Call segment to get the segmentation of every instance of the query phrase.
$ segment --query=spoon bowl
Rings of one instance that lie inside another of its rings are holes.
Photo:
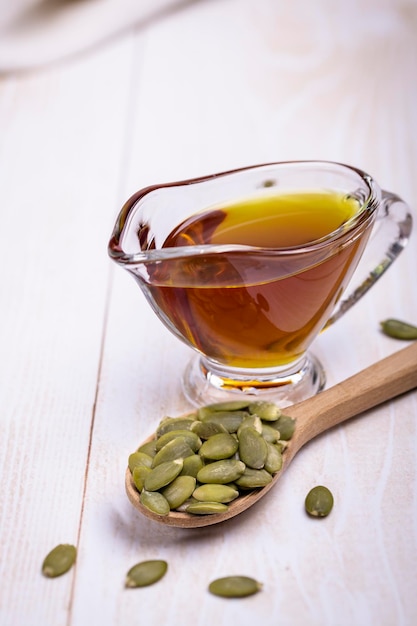
[[[193,515],[184,512],[172,511],[167,516],[160,516],[150,511],[140,503],[139,494],[133,482],[130,470],[126,470],[126,490],[129,500],[142,514],[160,523],[183,528],[196,528],[216,524],[232,518],[248,509],[268,493],[286,470],[296,454],[306,443],[327,430],[347,420],[413,389],[417,388],[417,341],[407,347],[389,356],[336,385],[310,398],[292,406],[285,408],[285,413],[296,420],[295,431],[285,450],[282,468],[267,486],[250,491],[230,503],[227,512],[204,515]],[[153,440],[153,435],[145,441]]]

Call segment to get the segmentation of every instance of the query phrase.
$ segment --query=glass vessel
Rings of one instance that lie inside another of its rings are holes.
[[[183,384],[185,395],[195,405],[248,397],[271,400],[285,407],[319,392],[325,384],[325,373],[322,366],[309,349],[316,336],[339,318],[374,285],[406,245],[412,226],[411,211],[397,195],[382,190],[371,176],[355,167],[327,161],[298,161],[257,165],[194,179],[148,187],[137,192],[125,203],[117,219],[108,247],[110,257],[133,276],[160,320],[196,353],[184,373]]]

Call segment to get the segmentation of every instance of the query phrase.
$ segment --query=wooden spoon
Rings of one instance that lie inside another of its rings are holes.
[[[296,454],[307,442],[327,430],[378,405],[417,387],[417,341],[409,346],[363,370],[344,381],[306,400],[285,409],[285,414],[295,418],[296,426],[294,434],[283,455],[283,465],[281,471],[275,474],[271,483],[261,489],[251,491],[230,503],[228,511],[216,514],[196,515],[173,511],[166,516],[160,516],[151,512],[139,502],[139,494],[134,485],[129,468],[126,473],[126,490],[131,503],[144,515],[163,524],[186,528],[194,528],[212,525],[234,517],[252,506],[272,488],[289,465]],[[147,441],[152,440],[152,435]]]

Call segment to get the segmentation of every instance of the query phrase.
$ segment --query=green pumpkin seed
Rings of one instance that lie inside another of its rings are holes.
[[[49,578],[54,578],[60,576],[68,571],[74,564],[76,560],[77,551],[75,546],[68,544],[60,544],[51,550],[45,558],[42,565],[42,571],[43,575]]]
[[[201,458],[198,454],[190,456],[183,459],[183,468],[180,473],[180,475],[186,475],[196,477],[198,473],[203,466],[203,462]]]
[[[196,479],[193,477],[184,475],[180,475],[172,481],[169,485],[162,490],[162,494],[168,502],[171,509],[176,509],[179,507],[191,496],[195,489],[196,483]]]
[[[262,584],[250,577],[242,576],[229,576],[227,577],[220,578],[211,582],[209,586],[209,590],[212,594],[223,597],[236,598],[244,597],[252,595],[258,592],[262,589]]]
[[[127,574],[125,583],[125,587],[132,588],[148,586],[157,582],[166,574],[168,566],[166,561],[160,560],[149,560],[137,564],[130,569]]]
[[[141,451],[137,451],[129,455],[128,462],[128,466],[131,472],[133,472],[133,470],[136,466],[141,465],[148,467],[151,467],[153,462],[153,458],[149,455]]]
[[[242,430],[248,427],[253,428],[260,434],[262,434],[263,425],[261,420],[259,416],[255,415],[251,415],[243,419],[239,427],[237,433],[238,438]]]
[[[200,456],[204,459],[217,460],[227,459],[234,455],[238,448],[239,444],[235,437],[228,433],[219,433],[212,436],[203,443],[199,451]]]
[[[417,327],[413,325],[407,323],[396,319],[388,319],[380,323],[383,333],[391,337],[402,340],[413,340],[417,339]]]
[[[228,401],[210,404],[199,408],[197,412],[199,419],[203,420],[207,418],[210,414],[218,412],[228,412],[239,411],[247,408],[250,402],[246,400],[238,400],[236,401]]]
[[[154,457],[156,453],[156,439],[152,439],[152,440],[143,444],[138,448],[137,452],[142,452],[152,457]]]
[[[280,435],[280,439],[286,441],[290,440],[294,432],[295,428],[295,420],[289,416],[283,414],[274,422],[270,424],[279,431]]]
[[[180,473],[183,467],[183,459],[176,459],[174,460],[161,463],[151,470],[151,472],[145,477],[144,488],[148,491],[156,491],[172,482]]]
[[[245,464],[241,461],[234,459],[227,459],[225,460],[215,461],[203,467],[197,474],[197,481],[201,483],[226,484],[234,481],[242,475],[245,470]]]
[[[223,412],[219,411],[219,412],[209,414],[207,418],[202,418],[202,422],[206,420],[224,426],[229,433],[233,433],[237,431],[241,424],[244,418],[248,416],[248,413],[241,411],[227,412]]]
[[[157,515],[164,516],[168,515],[170,511],[170,507],[168,502],[164,496],[160,492],[156,491],[147,491],[146,489],[142,489],[140,496],[140,503],[149,510]]]
[[[132,474],[132,478],[136,488],[140,493],[144,487],[144,482],[146,477],[152,470],[148,467],[141,465],[134,467]]]
[[[190,430],[172,430],[165,433],[159,437],[156,441],[156,450],[159,451],[168,443],[173,440],[179,437],[186,441],[186,442],[195,453],[200,448],[201,444],[201,440],[197,434]]]
[[[193,423],[192,431],[195,432],[201,439],[205,440],[209,439],[213,435],[221,433],[227,433],[227,430],[222,424],[209,421],[205,422],[197,421]]]
[[[263,438],[253,427],[248,427],[240,431],[239,440],[239,455],[241,460],[249,467],[255,469],[263,469],[267,456],[268,450],[266,441]]]
[[[167,417],[162,420],[159,424],[156,431],[156,437],[158,438],[167,432],[174,430],[191,430],[193,424],[196,419],[196,414],[192,414],[188,416],[172,417]]]
[[[228,503],[239,497],[239,491],[231,486],[222,484],[205,484],[196,488],[192,494],[195,499],[202,502],[213,502]]]
[[[259,416],[263,421],[276,421],[281,414],[281,410],[276,404],[269,402],[263,401],[259,401],[253,403],[249,405],[248,409],[251,414],[255,414]]]
[[[225,504],[217,502],[194,502],[187,506],[185,510],[188,513],[196,515],[201,515],[223,513],[228,510],[228,506]]]
[[[267,442],[267,450],[268,450],[264,468],[271,474],[275,474],[277,472],[281,470],[283,461],[282,457],[282,453],[279,448],[275,445]]]
[[[250,489],[254,489],[264,487],[272,481],[272,477],[270,473],[264,469],[257,470],[259,469],[246,468],[244,473],[235,481],[239,488],[246,490]]]
[[[154,468],[162,463],[175,460],[180,458],[182,459],[188,456],[194,455],[194,451],[190,447],[188,443],[181,437],[177,437],[170,441],[159,450],[156,454],[152,461],[152,467]]]
[[[265,440],[270,443],[277,443],[280,437],[280,434],[278,430],[268,424],[262,423],[262,435]]]
[[[306,511],[310,516],[317,517],[326,517],[332,510],[334,502],[333,495],[327,487],[323,486],[316,486],[310,490],[305,499],[305,507]]]

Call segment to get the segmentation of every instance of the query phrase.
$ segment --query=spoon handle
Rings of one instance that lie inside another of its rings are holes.
[[[417,387],[417,340],[407,347],[389,356],[365,369],[342,382],[324,391],[313,397],[286,409],[285,413],[297,419],[297,436],[294,442],[293,454],[298,450],[308,441],[328,429],[341,423],[346,420],[399,395]]]

